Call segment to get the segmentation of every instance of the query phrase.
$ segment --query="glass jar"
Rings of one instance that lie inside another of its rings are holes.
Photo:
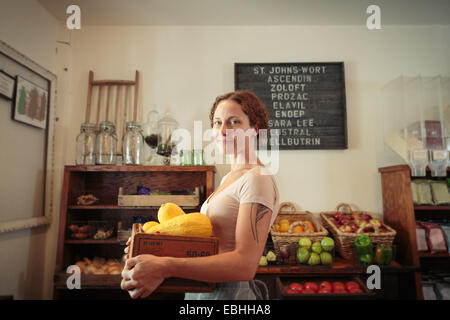
[[[99,128],[99,132],[97,136],[96,143],[96,164],[105,165],[116,165],[117,138],[114,123],[107,121],[100,123]]]
[[[197,149],[193,151],[193,165],[197,165],[201,166],[204,165],[203,150],[201,149]]]
[[[127,122],[126,127],[126,131],[123,137],[122,143],[123,149],[122,156],[123,154],[123,164],[128,165],[142,165],[144,158],[143,150],[144,146],[144,139],[141,128],[141,125],[136,122]]]
[[[158,144],[158,138],[159,134],[158,129],[158,122],[160,118],[158,111],[156,110],[156,106],[153,106],[152,110],[147,114],[147,122],[143,126],[143,130],[144,140],[149,148],[144,148],[145,158],[145,164],[154,164],[155,162],[156,149]]]
[[[76,165],[95,165],[95,141],[96,137],[95,128],[95,124],[89,123],[81,123],[80,133],[76,139]]]
[[[164,164],[167,164],[167,162],[170,162],[170,158],[175,145],[171,140],[173,131],[178,128],[178,122],[171,116],[170,111],[166,111],[164,117],[158,121],[158,129],[159,133],[158,140],[157,153],[165,158]]]

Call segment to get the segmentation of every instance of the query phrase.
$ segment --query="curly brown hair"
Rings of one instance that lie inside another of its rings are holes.
[[[209,117],[211,122],[211,127],[213,127],[213,123],[214,115],[216,109],[219,103],[224,100],[233,100],[241,106],[243,112],[248,116],[250,124],[253,128],[256,125],[258,129],[268,129],[268,114],[264,105],[262,101],[251,91],[241,90],[227,93],[217,97],[211,109]]]

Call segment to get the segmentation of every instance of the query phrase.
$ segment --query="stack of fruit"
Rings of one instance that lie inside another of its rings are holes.
[[[273,250],[267,250],[269,249],[265,248],[263,254],[260,259],[259,264],[260,267],[268,266],[270,264],[274,264],[278,265],[287,264],[289,260],[290,254],[290,250],[288,245],[282,245],[280,248],[278,256]]]
[[[338,228],[338,230],[344,233],[372,233],[376,232],[385,233],[389,231],[383,224],[381,220],[373,218],[372,216],[366,213],[358,213],[346,214],[337,212],[329,218],[334,225]]]
[[[321,242],[314,242],[313,244],[309,238],[304,237],[300,238],[298,244],[299,246],[296,253],[297,262],[300,264],[307,264],[311,266],[322,265],[326,265],[331,266],[333,262],[333,252],[335,245],[333,238],[326,237],[321,240]]]
[[[331,281],[321,281],[320,283],[311,281],[309,281],[302,284],[297,282],[293,282],[287,287],[286,287],[284,292],[287,294],[328,294],[332,293],[336,294],[351,293],[364,293],[357,281],[349,281],[345,282],[337,281],[329,282]]]
[[[290,223],[288,219],[283,219],[278,222],[279,223],[274,224],[274,227],[276,232],[282,232],[303,233],[311,233],[315,232],[315,228],[312,222],[307,220],[300,221],[296,221],[292,223]]]

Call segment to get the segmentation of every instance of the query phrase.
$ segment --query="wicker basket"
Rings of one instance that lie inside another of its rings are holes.
[[[306,212],[296,211],[294,204],[287,202],[283,202],[280,206],[277,217],[270,231],[274,247],[275,252],[278,256],[281,245],[289,245],[290,249],[290,257],[289,261],[291,264],[295,264],[295,252],[299,239],[303,237],[307,237],[311,239],[312,242],[320,241],[329,234],[328,232],[324,227],[319,220],[314,217],[313,214],[307,211]],[[287,219],[291,223],[298,221],[303,221],[307,220],[313,223],[316,232],[295,233],[291,232],[277,232],[274,225],[283,219]],[[286,207],[291,208],[291,211],[283,211],[281,210]]]
[[[366,235],[370,237],[371,241],[375,244],[383,244],[387,246],[392,246],[394,239],[396,235],[396,231],[390,227],[385,224],[382,225],[389,231],[382,233],[344,233],[339,230],[328,218],[332,216],[337,212],[339,212],[341,208],[345,208],[348,211],[344,212],[348,214],[357,213],[367,213],[362,211],[352,211],[350,205],[342,203],[336,207],[336,211],[322,212],[320,215],[324,226],[332,233],[335,240],[336,246],[338,253],[345,259],[355,260],[354,240],[357,236]]]

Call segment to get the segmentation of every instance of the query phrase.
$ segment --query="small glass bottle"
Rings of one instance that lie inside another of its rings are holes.
[[[112,122],[106,121],[100,123],[99,128],[99,132],[97,136],[96,143],[96,164],[103,165],[116,165],[117,138],[115,130],[115,126]]]
[[[126,131],[123,137],[122,145],[123,147],[123,164],[128,165],[142,165],[144,158],[144,139],[141,128],[141,125],[136,122],[127,122],[126,127]]]
[[[76,139],[76,165],[95,165],[95,143],[96,137],[95,128],[95,124],[89,123],[81,123],[80,133]]]
[[[193,151],[193,165],[204,165],[203,150],[201,149],[197,149]]]

